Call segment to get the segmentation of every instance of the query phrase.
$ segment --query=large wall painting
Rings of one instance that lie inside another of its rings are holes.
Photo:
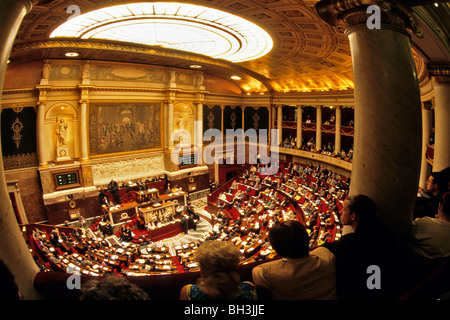
[[[162,118],[161,103],[91,103],[89,114],[89,143],[91,156],[115,153],[129,152],[143,150],[162,148],[161,130]]]

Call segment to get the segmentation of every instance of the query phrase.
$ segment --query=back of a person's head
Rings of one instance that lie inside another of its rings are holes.
[[[209,240],[200,245],[195,254],[195,260],[198,264],[201,272],[201,277],[198,282],[199,286],[203,286],[205,292],[212,298],[219,298],[230,295],[235,292],[239,283],[240,279],[239,273],[237,272],[238,266],[241,260],[241,253],[232,242],[227,241]]]
[[[298,221],[294,220],[290,220],[274,225],[269,232],[269,240],[272,247],[278,255],[284,258],[289,258],[296,259],[307,256],[309,253],[309,237],[305,227]]]
[[[377,207],[374,201],[369,197],[365,195],[357,194],[359,195],[355,195],[349,196],[346,200],[350,201],[349,202],[348,206],[350,213],[354,213],[359,220],[360,225],[366,225],[378,220],[376,215],[377,211]]]
[[[443,195],[447,190],[448,192],[449,177],[447,172],[443,171],[438,171],[440,172],[432,172],[431,175],[433,178],[433,183],[436,184],[439,192],[439,195]]]
[[[446,181],[447,185],[445,188],[445,182],[443,182],[443,189],[447,191],[450,191],[450,167],[448,167],[440,171],[442,175],[444,180]]]
[[[447,191],[442,197],[440,201],[440,203],[441,209],[445,216],[448,216],[446,217],[450,218],[450,191]]]
[[[95,279],[87,281],[83,286],[82,284],[80,300],[151,300],[145,291],[121,276],[111,275],[101,279]]]
[[[203,275],[208,275],[215,272],[220,271],[226,272],[230,271],[235,271],[239,264],[241,258],[241,254],[240,252],[233,243],[226,241],[206,241],[200,246],[196,252],[195,259],[198,263]]]

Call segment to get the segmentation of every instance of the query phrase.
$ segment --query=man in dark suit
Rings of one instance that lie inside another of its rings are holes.
[[[121,200],[119,194],[119,187],[118,183],[111,179],[110,183],[108,185],[108,191],[110,191],[112,193],[117,204],[121,204]]]
[[[344,225],[351,226],[354,231],[343,235],[340,240],[323,244],[336,256],[336,284],[338,299],[345,300],[389,300],[396,299],[402,291],[406,280],[401,276],[404,274],[402,256],[396,251],[395,236],[391,232],[377,216],[377,206],[370,198],[364,195],[356,195],[346,198],[341,213],[341,221]],[[370,268],[377,268],[380,278],[373,278],[376,285],[374,289],[368,284],[371,276]]]

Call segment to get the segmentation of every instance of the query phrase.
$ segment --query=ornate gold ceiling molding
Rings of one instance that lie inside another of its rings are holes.
[[[270,92],[275,90],[271,80],[243,67],[220,59],[215,59],[205,56],[187,52],[171,49],[157,47],[137,45],[104,40],[84,40],[60,39],[58,40],[45,40],[21,43],[13,46],[11,55],[17,54],[26,51],[33,50],[70,48],[72,50],[77,49],[100,50],[123,52],[145,55],[159,56],[189,61],[192,63],[201,63],[220,67],[242,73],[255,79],[262,83],[267,89]]]
[[[427,67],[428,74],[432,77],[438,82],[443,83],[450,83],[450,65],[436,64],[429,64]]]

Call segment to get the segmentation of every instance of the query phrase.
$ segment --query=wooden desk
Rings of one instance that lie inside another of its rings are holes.
[[[183,191],[178,191],[178,192],[166,194],[159,195],[159,198],[163,203],[169,201],[174,201],[174,200],[178,201],[178,204],[182,205],[186,205],[186,197],[187,193]]]
[[[150,201],[151,198],[155,196],[158,198],[159,194],[159,190],[155,188],[151,189],[150,189],[143,191],[139,191],[135,192],[136,196],[136,199],[138,203],[141,203]]]

